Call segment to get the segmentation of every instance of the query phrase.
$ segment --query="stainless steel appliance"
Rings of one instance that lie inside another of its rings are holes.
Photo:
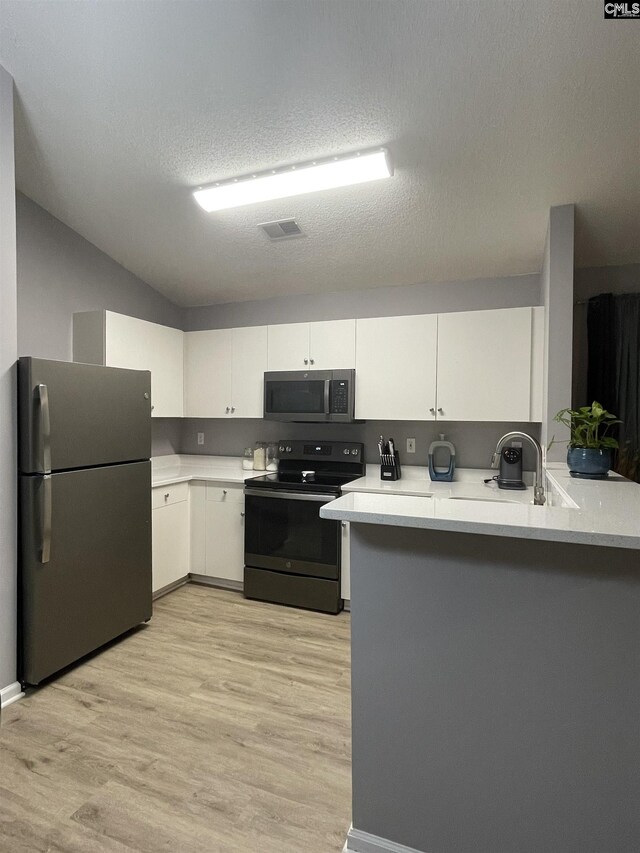
[[[339,496],[343,485],[364,475],[363,445],[355,442],[280,441],[278,472],[245,481],[245,552],[244,593],[245,597],[337,614],[344,607],[340,592],[341,570],[341,540],[340,523],[320,518],[319,511],[321,506]]]
[[[264,418],[282,421],[305,422],[328,422],[347,423],[355,421],[355,370],[310,370],[312,371],[274,372],[265,372],[264,377]]]
[[[151,431],[150,372],[21,357],[18,364],[20,529],[19,534],[19,667],[22,684],[36,684],[143,621],[148,621],[152,613],[151,576]]]

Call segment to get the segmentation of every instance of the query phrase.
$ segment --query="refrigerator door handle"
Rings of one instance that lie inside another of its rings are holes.
[[[42,473],[47,474],[51,473],[50,417],[48,393],[48,389],[46,384],[39,384],[37,387],[39,406],[39,435],[41,446],[41,455]]]
[[[51,474],[46,474],[42,477],[41,494],[41,549],[40,562],[44,564],[50,562],[51,546],[52,522],[52,478]]]

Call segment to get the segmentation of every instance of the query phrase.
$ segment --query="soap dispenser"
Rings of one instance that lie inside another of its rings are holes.
[[[428,454],[428,461],[429,473],[431,481],[451,482],[454,476],[456,451],[454,445],[450,442],[445,440],[445,435],[440,433],[440,440],[433,441],[429,447]]]

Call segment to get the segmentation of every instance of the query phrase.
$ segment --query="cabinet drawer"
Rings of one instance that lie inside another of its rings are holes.
[[[228,502],[241,503],[244,499],[244,487],[241,485],[207,483],[206,488],[206,501]]]
[[[161,487],[157,487],[152,490],[152,507],[153,509],[188,500],[188,490],[189,486],[188,481]]]

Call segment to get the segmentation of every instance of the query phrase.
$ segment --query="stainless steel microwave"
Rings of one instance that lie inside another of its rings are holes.
[[[354,421],[355,399],[355,370],[324,370],[268,372],[264,373],[264,419],[297,422],[327,422],[346,423]]]

